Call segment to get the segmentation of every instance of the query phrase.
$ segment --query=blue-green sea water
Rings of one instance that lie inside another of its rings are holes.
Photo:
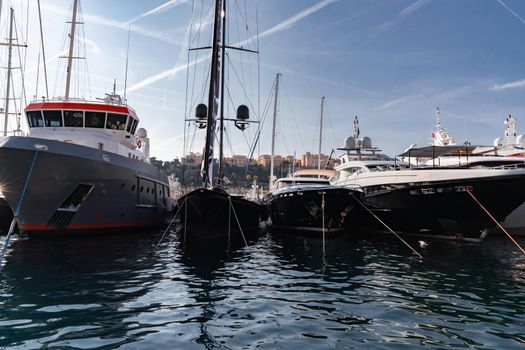
[[[418,259],[399,241],[385,237],[375,238],[340,237],[326,242],[326,252],[323,257],[321,239],[276,236],[265,233],[250,246],[218,253],[210,249],[187,249],[178,241],[176,233],[170,233],[158,247],[160,234],[138,234],[100,237],[81,237],[41,240],[19,239],[13,243],[0,276],[0,348],[27,349],[49,348],[64,349],[426,349],[525,349],[525,258],[511,242],[504,238],[490,238],[481,244],[428,241],[426,246],[412,241],[424,259]]]

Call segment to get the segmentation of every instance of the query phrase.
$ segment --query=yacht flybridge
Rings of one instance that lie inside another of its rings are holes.
[[[481,207],[485,208],[499,221],[503,221],[505,217],[524,202],[525,198],[525,170],[514,169],[415,167],[408,163],[385,157],[379,149],[372,147],[371,139],[366,137],[361,140],[349,136],[345,141],[345,146],[337,149],[344,152],[339,156],[340,164],[334,168],[339,173],[332,179],[333,184],[354,188],[361,188],[365,193],[364,203],[368,206],[393,229],[405,232],[453,238],[482,238],[487,231],[496,225]],[[428,148],[421,154],[415,149],[410,149],[410,157],[428,156]],[[379,228],[371,218],[367,224]],[[408,157],[408,152],[400,156]],[[360,216],[363,220],[366,214]]]

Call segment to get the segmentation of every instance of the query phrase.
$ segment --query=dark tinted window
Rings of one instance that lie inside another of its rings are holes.
[[[132,125],[134,121],[134,119],[130,117],[126,130],[126,131],[131,132]]]
[[[45,110],[43,111],[45,123],[46,128],[47,127],[60,127],[63,125],[62,122],[62,112],[60,111],[49,110]]]
[[[132,134],[134,134],[137,126],[138,125],[138,121],[134,119],[133,118],[133,123],[131,131]]]
[[[68,127],[83,127],[83,112],[81,111],[63,111],[64,117],[64,125]]]
[[[26,113],[28,121],[30,127],[42,127],[44,126],[44,122],[42,116],[41,111],[28,111]]]
[[[86,110],[85,115],[85,125],[86,127],[97,128],[104,128],[105,122],[105,113],[101,112],[87,112]]]
[[[108,113],[107,118],[106,128],[108,129],[121,130],[125,130],[126,124],[127,115],[118,114]]]

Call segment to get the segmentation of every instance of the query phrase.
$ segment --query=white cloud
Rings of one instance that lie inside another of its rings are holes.
[[[170,77],[183,71],[187,68],[197,64],[209,58],[208,56],[204,56],[192,62],[187,65],[186,64],[173,67],[173,68],[160,72],[128,87],[127,90],[129,92],[135,91],[161,80]]]
[[[421,9],[424,6],[429,3],[430,0],[417,0],[409,6],[405,8],[399,13],[397,17],[392,20],[381,25],[376,29],[380,31],[385,30],[393,26],[397,23],[403,18],[405,18],[417,11]]]
[[[285,20],[271,28],[259,34],[258,37],[260,39],[274,34],[290,28],[296,23],[308,16],[313,14],[317,12],[323,8],[339,0],[324,0],[308,8]],[[251,42],[257,38],[257,36],[253,36],[248,39],[236,44],[237,46],[241,46]]]
[[[407,16],[418,10],[422,7],[426,5],[429,1],[430,0],[417,0],[409,6],[401,11],[399,15],[402,16]]]
[[[382,105],[376,108],[376,110],[384,110],[389,108],[403,103],[410,99],[413,96],[404,96],[406,97],[399,98],[394,100],[388,101]]]
[[[490,90],[501,90],[512,89],[521,88],[525,87],[525,79],[522,80],[511,82],[500,84],[496,84],[491,87]]]
[[[133,23],[140,19],[144,18],[145,17],[162,13],[172,8],[188,2],[188,0],[171,0],[151,10],[141,14],[135,17],[128,21],[128,23]]]
[[[259,35],[259,38],[265,37],[289,28],[302,19],[316,12],[337,0],[323,0],[317,4],[306,9],[300,12],[275,26],[265,31]],[[171,77],[187,68],[186,64],[180,65],[156,74],[141,81],[129,87],[127,91],[134,91],[149,85],[166,78]],[[235,44],[237,46],[241,46],[252,41],[256,38],[253,37],[242,42]],[[190,66],[199,63],[208,58],[209,57],[203,57],[198,60],[190,63]]]

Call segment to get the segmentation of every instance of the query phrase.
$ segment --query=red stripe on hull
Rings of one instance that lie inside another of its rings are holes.
[[[68,225],[66,229],[62,230],[47,226],[47,224],[25,224],[21,225],[21,229],[25,231],[72,231],[76,230],[97,229],[129,228],[143,228],[141,227],[160,225],[160,223],[156,221],[148,221],[144,222],[106,222],[86,224],[74,224]]]

